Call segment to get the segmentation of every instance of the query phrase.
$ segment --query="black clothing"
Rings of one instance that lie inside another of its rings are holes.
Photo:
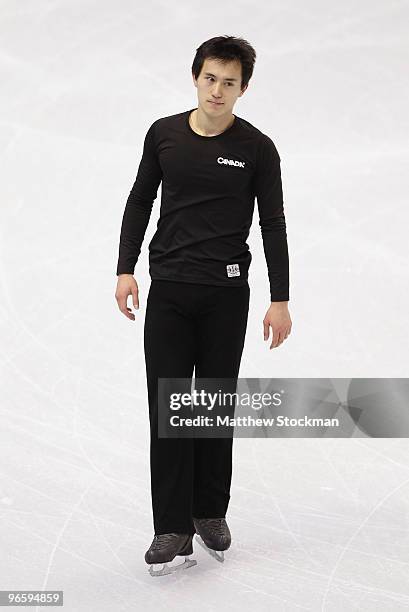
[[[246,286],[249,268],[252,257],[246,242],[253,217],[255,196],[257,198],[263,245],[269,276],[271,301],[289,301],[289,264],[279,154],[272,140],[247,121],[237,116],[231,126],[220,134],[210,137],[200,135],[193,131],[188,122],[191,110],[158,119],[151,125],[145,137],[143,153],[136,178],[125,207],[121,229],[117,275],[124,273],[133,274],[159,185],[162,180],[161,208],[156,232],[149,245],[149,273],[153,280],[169,280],[229,287]]]
[[[148,393],[150,424],[150,459],[153,518],[155,534],[176,533],[195,534],[193,518],[224,518],[228,507],[232,474],[232,452],[233,438],[166,438],[158,436],[158,378],[181,378],[192,379],[194,368],[195,378],[226,378],[237,381],[245,337],[249,309],[250,289],[247,281],[243,286],[229,287],[160,280],[152,280],[147,299],[144,329],[144,346]],[[189,384],[185,392],[191,392]]]

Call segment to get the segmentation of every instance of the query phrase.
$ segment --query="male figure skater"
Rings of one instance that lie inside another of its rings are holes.
[[[126,303],[131,294],[135,310],[139,308],[139,289],[133,274],[159,185],[162,180],[160,216],[155,233],[149,245],[149,268],[151,283],[147,299],[144,329],[144,347],[150,419],[150,459],[154,538],[145,558],[153,575],[162,575],[173,570],[165,565],[176,557],[192,555],[192,537],[197,532],[210,551],[225,551],[231,544],[231,535],[225,518],[229,502],[232,470],[232,438],[158,438],[158,378],[192,378],[194,369],[196,378],[237,378],[245,339],[250,294],[248,273],[251,257],[247,243],[256,196],[264,251],[267,264],[271,301],[263,321],[264,340],[268,340],[272,327],[272,348],[278,347],[290,334],[292,324],[288,310],[289,292],[289,264],[279,155],[273,141],[250,123],[232,113],[236,101],[246,90],[254,68],[256,52],[246,40],[230,36],[219,36],[204,42],[197,50],[192,66],[192,75],[198,98],[197,108],[157,119],[147,131],[138,172],[126,204],[122,222],[118,257],[116,298],[120,311],[132,321],[136,317]],[[153,565],[165,563],[162,571],[154,572]],[[185,567],[196,563],[188,560],[176,567]]]

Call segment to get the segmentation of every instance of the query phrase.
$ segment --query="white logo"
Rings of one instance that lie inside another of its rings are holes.
[[[229,277],[240,276],[240,273],[239,264],[231,264],[226,266],[227,270],[227,276]]]
[[[220,157],[219,156],[217,160],[219,164],[232,165],[244,168],[245,164],[245,162],[235,161],[237,160],[228,159]]]

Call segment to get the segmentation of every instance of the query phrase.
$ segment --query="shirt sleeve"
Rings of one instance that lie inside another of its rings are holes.
[[[286,225],[284,210],[280,161],[280,156],[273,142],[267,135],[263,134],[259,148],[254,184],[259,214],[259,223],[261,230],[264,252],[267,265],[270,288],[270,297],[272,302],[289,300],[289,262]]]
[[[119,252],[116,275],[127,273],[132,275],[140,253],[143,240],[149,221],[154,201],[157,195],[157,191],[162,178],[162,171],[158,159],[155,138],[156,121],[150,127],[145,136],[143,151],[136,178],[127,200],[123,215],[120,235]]]

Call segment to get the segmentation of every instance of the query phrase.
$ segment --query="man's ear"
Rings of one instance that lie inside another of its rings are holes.
[[[192,71],[192,76],[193,82],[195,87],[197,87],[197,81]]]
[[[241,97],[247,89],[248,88],[248,84],[241,90],[241,94],[240,92],[239,97]]]

